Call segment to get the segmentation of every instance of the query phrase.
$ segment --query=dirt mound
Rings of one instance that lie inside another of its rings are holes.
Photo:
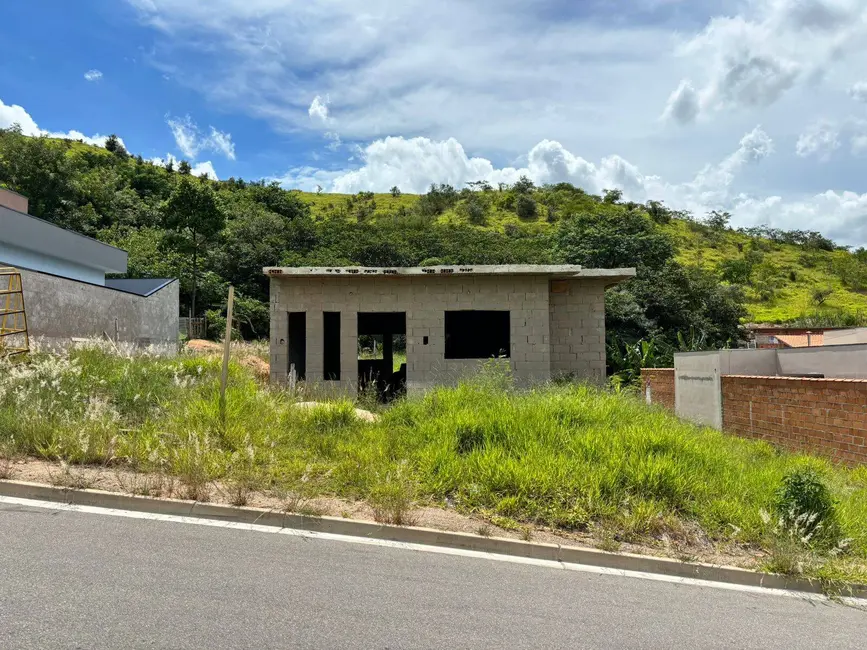
[[[186,348],[192,351],[201,352],[222,352],[223,347],[221,344],[211,341],[199,339],[191,339],[186,344]]]
[[[242,366],[252,371],[256,378],[264,382],[270,381],[270,368],[269,363],[252,354],[246,353],[242,349],[232,348],[232,355]],[[222,354],[223,350],[223,344],[211,341],[198,339],[192,339],[186,343],[186,349],[198,354],[211,355]]]
[[[257,378],[262,381],[269,381],[270,377],[270,364],[258,357],[252,356],[245,356],[240,359],[239,362],[242,366],[252,371]]]

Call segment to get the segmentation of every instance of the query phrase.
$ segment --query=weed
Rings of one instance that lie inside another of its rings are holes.
[[[61,469],[59,472],[49,471],[49,481],[53,486],[77,489],[88,489],[92,487],[93,483],[92,479],[87,476],[85,472],[73,469],[68,463],[61,461]]]
[[[378,522],[396,525],[415,525],[417,518],[413,511],[414,500],[416,495],[416,487],[414,483],[407,475],[407,469],[405,465],[401,465],[394,471],[388,474],[371,489],[369,500],[374,512],[374,519]]]
[[[14,466],[17,456],[14,439],[7,440],[0,440],[0,480],[7,480],[12,478],[14,473]]]
[[[496,526],[505,530],[514,531],[519,531],[522,527],[513,518],[497,515],[493,515],[491,518],[491,522]]]
[[[817,472],[810,466],[796,469],[785,476],[777,493],[775,508],[780,518],[780,528],[792,532],[789,536],[800,538],[804,544],[814,543],[835,544],[839,538],[839,532],[835,508],[835,502],[829,490]]]
[[[612,531],[604,529],[601,537],[597,544],[598,549],[608,552],[617,552],[620,550],[621,544]]]
[[[521,538],[523,541],[530,542],[533,537],[533,529],[529,526],[522,526],[521,529]]]
[[[482,537],[491,537],[493,533],[493,530],[490,525],[486,524],[481,524],[476,530],[476,534]]]

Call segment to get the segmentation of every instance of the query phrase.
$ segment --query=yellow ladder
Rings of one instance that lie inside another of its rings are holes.
[[[0,266],[0,357],[16,355],[29,352],[29,340],[22,282],[20,273],[16,268]]]

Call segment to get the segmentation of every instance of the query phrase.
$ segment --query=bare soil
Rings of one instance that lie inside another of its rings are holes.
[[[376,520],[373,508],[363,501],[353,501],[333,496],[306,496],[293,493],[279,494],[261,491],[249,491],[233,485],[211,483],[194,493],[174,477],[152,473],[142,473],[119,467],[74,466],[35,459],[18,459],[10,464],[7,479],[82,489],[93,489],[162,498],[188,499],[228,505],[242,505],[314,516],[331,516],[371,522]],[[656,538],[622,541],[609,531],[594,529],[584,532],[573,532],[525,525],[516,531],[495,525],[482,516],[464,514],[449,506],[418,503],[406,519],[414,525],[438,530],[533,541],[568,546],[597,548],[602,550],[670,558],[688,561],[755,569],[766,555],[754,548],[731,544],[723,545],[708,540],[698,528],[682,531],[677,537],[667,534]]]

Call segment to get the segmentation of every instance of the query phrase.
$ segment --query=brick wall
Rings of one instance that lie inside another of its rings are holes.
[[[673,368],[646,368],[641,370],[641,377],[642,393],[645,399],[648,404],[657,404],[666,408],[672,411],[675,409],[675,374]]]
[[[839,379],[814,379],[725,375],[721,379],[724,430],[746,437],[764,440],[781,447],[818,453],[848,464],[867,463],[867,380]]]

